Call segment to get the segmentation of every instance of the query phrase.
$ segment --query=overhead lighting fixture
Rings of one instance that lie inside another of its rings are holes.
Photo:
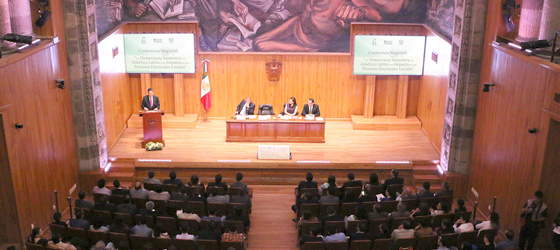
[[[136,161],[141,162],[172,162],[172,160],[170,159],[139,159]]]

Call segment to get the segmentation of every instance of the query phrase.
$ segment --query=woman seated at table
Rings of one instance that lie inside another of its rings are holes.
[[[289,102],[284,104],[283,106],[283,110],[281,113],[282,115],[297,116],[298,114],[298,108],[295,97],[290,97]]]

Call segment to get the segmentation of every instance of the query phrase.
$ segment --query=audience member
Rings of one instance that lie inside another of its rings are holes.
[[[107,211],[113,213],[116,211],[116,206],[113,204],[109,202],[109,196],[102,196],[99,198],[99,202],[95,203],[94,206],[94,210]]]
[[[442,190],[436,193],[435,196],[436,197],[446,197],[453,196],[453,190],[449,189],[451,188],[451,186],[449,182],[445,182],[443,183],[442,184]]]
[[[164,179],[163,184],[173,184],[177,186],[179,186],[183,184],[183,182],[179,179],[178,179],[175,171],[171,171],[169,174],[170,179]]]
[[[455,233],[459,233],[471,231],[474,231],[474,227],[472,223],[469,222],[470,218],[467,216],[461,216],[463,217],[459,218],[453,226],[454,230]]]
[[[108,189],[105,187],[106,182],[105,179],[99,179],[97,183],[97,186],[93,188],[93,193],[96,194],[101,194],[109,196],[112,195],[112,192]]]
[[[410,228],[410,222],[406,220],[404,220],[398,228],[393,231],[392,235],[391,239],[392,238],[395,240],[403,238],[413,238],[415,235],[415,230]]]
[[[222,236],[222,241],[245,242],[247,239],[247,237],[242,233],[237,232],[237,227],[236,223],[229,223],[228,225],[228,229],[229,231],[224,233]]]
[[[482,222],[476,225],[475,227],[477,230],[492,229],[499,229],[499,214],[495,212],[491,212],[490,215],[490,219],[487,221]]]
[[[411,216],[412,217],[422,216],[431,215],[430,208],[427,203],[423,202],[422,201],[419,205],[419,207],[412,211]]]
[[[155,220],[157,216],[166,216],[166,213],[163,211],[157,210],[153,207],[155,207],[155,205],[153,201],[147,201],[145,207],[147,208],[143,209],[140,209],[139,214],[143,215],[152,216],[154,220]]]
[[[389,215],[391,219],[395,218],[404,217],[410,217],[411,215],[411,213],[410,212],[406,210],[406,204],[399,202],[397,206],[397,211],[390,213],[390,215]]]
[[[188,182],[188,186],[193,186],[202,187],[204,189],[205,186],[204,185],[199,179],[200,178],[196,175],[192,175],[190,179],[191,179],[189,183]]]
[[[329,175],[327,181],[319,187],[319,193],[320,193],[324,192],[321,190],[324,190],[328,189],[329,186],[335,186],[333,187],[338,188],[336,181],[336,179],[334,175]]]
[[[439,201],[437,205],[435,210],[431,208],[430,207],[430,212],[432,216],[444,214],[448,212],[447,203],[442,201]]]
[[[467,211],[467,210],[465,206],[464,200],[462,199],[458,199],[456,203],[457,203],[457,208],[455,208],[454,213],[468,212]]]
[[[383,184],[383,189],[386,190],[389,185],[404,184],[404,179],[399,177],[398,178],[399,172],[397,169],[393,169],[391,172],[392,177],[383,181],[382,186]]]
[[[68,227],[67,223],[61,221],[62,215],[60,212],[55,212],[53,215],[53,220],[54,220],[51,224],[57,225],[61,225],[65,227]]]
[[[337,227],[333,224],[329,224],[326,229],[327,233],[328,231],[328,236],[326,236],[322,239],[325,243],[330,242],[343,242],[347,241],[346,235],[342,232],[339,232]]]
[[[395,189],[396,188],[390,187],[389,186],[386,190],[385,195],[386,197],[381,199],[381,201],[391,201],[396,200],[397,196],[397,193]]]
[[[195,220],[199,223],[201,222],[201,218],[195,213],[193,213],[193,208],[190,204],[186,204],[182,210],[178,210],[177,213],[177,217],[180,219]]]
[[[348,241],[351,242],[355,240],[371,240],[371,236],[366,233],[367,231],[367,223],[363,222],[359,222],[357,226],[357,230],[356,232],[349,235],[349,237]]]
[[[153,230],[146,225],[147,220],[146,216],[141,216],[138,220],[138,224],[136,225],[131,229],[132,233],[132,234],[141,236],[152,237],[153,231]]]
[[[433,231],[426,221],[422,220],[421,220],[415,229],[414,236],[417,237],[425,236],[429,236],[433,235]]]
[[[487,233],[484,237],[484,245],[478,248],[480,250],[494,250],[495,248],[494,241],[495,237],[493,234],[489,233]]]
[[[183,201],[187,202],[189,198],[187,195],[187,186],[186,186],[183,184],[181,184],[178,191],[172,191],[170,194],[170,200]]]
[[[37,227],[36,227],[32,229],[32,234],[27,238],[27,242],[34,244],[37,244],[38,241],[42,239],[43,239],[43,232],[41,228]]]
[[[371,173],[369,179],[369,181],[364,185],[364,189],[369,186],[379,186],[380,184],[378,175],[375,173]]]
[[[82,190],[78,193],[79,198],[75,200],[75,207],[77,207],[87,209],[93,209],[93,204],[92,202],[85,199],[86,195],[86,191]]]
[[[76,218],[71,218],[69,221],[69,226],[75,228],[81,228],[85,230],[91,229],[90,228],[90,224],[88,220],[83,219],[83,215],[84,215],[83,211],[80,209],[76,209],[75,214]]]
[[[336,188],[335,186],[329,186],[327,189],[327,195],[323,195],[318,201],[319,204],[332,203],[339,203],[339,197],[337,197],[335,196]]]
[[[300,217],[298,222],[296,226],[296,229],[301,230],[301,227],[304,222],[313,222],[318,221],[318,218],[312,215],[311,211],[307,210],[303,210],[302,212],[302,216]]]
[[[367,202],[377,202],[377,197],[372,187],[366,184],[363,194],[363,195],[360,196],[359,201],[360,203]]]
[[[381,223],[378,228],[379,232],[378,234],[373,234],[372,239],[372,240],[379,239],[387,239],[391,238],[391,233],[393,233],[389,231],[389,227],[387,223]]]
[[[518,242],[514,237],[515,234],[514,231],[510,230],[506,230],[505,232],[506,240],[500,243],[495,246],[495,250],[503,250],[514,249],[518,247]]]
[[[133,190],[130,190],[130,194],[131,198],[149,199],[149,191],[142,188],[142,184],[140,182],[136,182],[135,186]]]
[[[306,204],[311,203],[311,204],[315,203],[318,204],[318,198],[312,194],[308,192],[301,194],[301,195],[299,199],[297,199],[296,204],[292,206],[292,210],[296,213],[297,213],[301,204]],[[296,221],[297,221],[297,219],[293,220]]]
[[[473,248],[472,243],[468,241],[465,241],[461,244],[460,249],[461,250],[472,250],[477,248]]]
[[[360,180],[355,180],[355,176],[353,173],[349,173],[348,176],[348,181],[344,183],[340,189],[341,193],[344,193],[346,188],[351,187],[362,187],[362,181]]]
[[[306,176],[306,181],[300,181],[300,182],[297,189],[298,189],[298,194],[302,195],[301,194],[301,189],[304,188],[317,188],[317,182],[313,181],[313,174],[309,172]]]
[[[251,198],[246,193],[244,189],[240,189],[237,195],[231,195],[230,198],[230,203],[243,204],[245,204],[248,213],[251,213],[252,209],[252,205]]]
[[[62,242],[61,237],[61,235],[57,232],[53,232],[51,237],[51,241],[48,242],[48,247],[50,247],[56,249],[70,250],[74,250],[76,249],[73,245],[66,243]]]
[[[116,215],[114,219],[113,223],[109,228],[109,232],[119,233],[123,233],[127,234],[130,232],[130,228],[124,223],[125,218],[121,215]]]
[[[201,240],[215,240],[219,242],[221,241],[222,234],[220,233],[222,232],[217,231],[218,226],[216,222],[212,221],[210,222],[209,222],[207,226],[207,230],[202,230],[198,232],[198,239]]]
[[[237,172],[239,173],[236,173],[236,182],[234,182],[230,184],[230,188],[240,188],[244,190],[246,192],[244,193],[249,193],[249,190],[246,183],[241,182],[243,178],[243,174],[241,172]]]
[[[397,201],[410,200],[414,200],[418,198],[415,196],[410,188],[406,188],[401,195],[396,198]]]
[[[94,231],[98,231],[102,232],[107,233],[109,232],[109,228],[108,228],[103,225],[104,221],[103,217],[101,215],[97,214],[95,215],[94,215],[92,224],[89,229],[90,230]]]
[[[155,189],[156,190],[149,191],[149,200],[164,200],[166,201],[170,199],[170,195],[167,191],[163,191],[163,186],[161,185],[157,185]]]
[[[200,190],[197,188],[196,188],[192,190],[192,194],[189,198],[189,201],[195,201],[202,202],[206,202],[206,198],[205,196],[201,194]]]
[[[161,184],[161,181],[159,179],[155,179],[154,176],[155,174],[153,170],[150,170],[148,173],[148,177],[144,178],[143,183],[146,184]]]
[[[131,198],[129,194],[126,194],[123,198],[123,203],[118,205],[116,209],[116,212],[121,213],[126,213],[132,215],[133,215],[139,212],[136,206],[132,204],[131,203]]]
[[[438,248],[435,250],[448,250],[451,248],[449,248],[450,246],[448,241],[447,240],[447,239],[440,237],[438,240]]]
[[[348,221],[364,220],[368,220],[368,212],[366,208],[362,204],[358,204],[360,205],[356,206],[355,213],[345,218],[345,227],[347,230],[348,226]]]
[[[548,210],[546,205],[542,201],[543,195],[543,191],[537,190],[534,194],[534,199],[529,199],[523,207],[522,217],[525,219],[525,223],[521,228],[519,236],[519,245],[520,249],[525,249],[525,245],[527,250],[532,250],[536,239],[538,235],[540,228],[544,228],[544,222],[548,215]]]
[[[155,227],[153,234],[153,238],[164,239],[170,239],[169,233],[163,228],[163,225],[156,225],[156,229]]]
[[[207,203],[224,203],[226,204],[230,202],[230,198],[229,195],[226,194],[222,195],[218,195],[218,190],[216,189],[212,189],[210,193],[211,194],[210,197],[207,198]],[[210,187],[210,186],[211,185],[207,186]]]
[[[373,206],[373,211],[368,213],[368,218],[369,220],[376,219],[388,218],[388,213],[383,211],[380,203],[375,203]]]
[[[225,216],[219,217],[217,215],[217,210],[216,206],[211,205],[209,206],[208,207],[208,215],[203,217],[202,220],[210,220],[215,221],[221,223],[225,220]]]
[[[321,242],[323,241],[323,237],[320,235],[321,229],[317,226],[312,226],[311,229],[310,235],[304,235],[300,238],[299,243],[299,247],[303,246],[306,242]]]
[[[423,185],[423,191],[419,191],[416,196],[416,197],[420,199],[423,198],[427,198],[434,197],[434,195],[430,190],[431,185],[430,182],[424,182]]]
[[[130,194],[129,190],[122,189],[121,184],[120,186],[120,181],[117,179],[116,178],[113,182],[115,189],[112,190],[112,195],[125,195]]]
[[[435,232],[438,236],[440,236],[444,234],[454,233],[455,231],[454,229],[451,221],[447,219],[443,219],[439,228],[436,229]]]
[[[249,228],[250,226],[250,219],[248,215],[244,215],[243,212],[243,208],[240,206],[235,206],[234,209],[234,214],[228,215],[226,218],[226,220],[239,221],[243,222],[245,228]]]
[[[129,241],[123,241],[125,240],[121,241],[118,244],[118,248],[116,249],[121,250],[130,250],[130,246],[128,242]]]
[[[326,217],[322,219],[323,224],[328,221],[344,221],[344,216],[339,214],[336,214],[336,208],[333,206],[328,206],[326,212],[327,212],[327,216],[324,216]]]
[[[210,182],[207,187],[207,190],[210,187],[222,187],[225,193],[229,192],[228,191],[228,187],[227,183],[222,181],[222,176],[221,174],[217,174],[215,177],[215,182]]]

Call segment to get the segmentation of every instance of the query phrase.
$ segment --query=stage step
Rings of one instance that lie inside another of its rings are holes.
[[[177,117],[173,114],[169,113],[165,113],[162,117],[162,127],[165,129],[169,128],[170,129],[192,129],[196,128],[197,122],[198,114],[186,114],[182,117]],[[128,128],[143,128],[143,122],[142,118],[137,114],[132,114],[127,123]]]
[[[413,171],[413,175],[438,175],[439,173],[439,169],[438,171],[437,166],[433,165],[434,166],[414,166]]]
[[[396,116],[375,116],[372,118],[365,118],[360,115],[351,115],[352,123],[352,128],[355,130],[373,130],[384,131],[391,130],[389,131],[400,130],[421,130],[421,123],[419,119],[415,116],[411,116],[404,119],[397,119]]]

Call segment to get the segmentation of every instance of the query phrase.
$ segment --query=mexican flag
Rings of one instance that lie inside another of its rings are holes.
[[[210,84],[208,74],[208,63],[211,62],[207,59],[206,59],[202,61],[203,65],[203,75],[201,83],[201,101],[203,105],[205,110],[210,109],[211,105]]]

